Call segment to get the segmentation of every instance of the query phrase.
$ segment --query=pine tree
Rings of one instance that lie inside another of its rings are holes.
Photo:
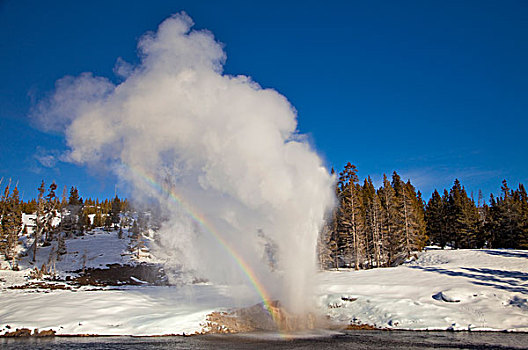
[[[128,199],[125,198],[125,199],[121,201],[121,206],[120,211],[124,213],[125,213],[130,210],[130,204],[128,200]]]
[[[498,239],[499,213],[499,209],[497,203],[493,194],[491,192],[489,201],[488,214],[484,226],[484,230],[487,241],[486,247],[490,248],[497,248],[499,244]]]
[[[411,252],[423,249],[426,243],[425,226],[423,207],[423,201],[419,192],[417,193],[414,187],[409,181],[403,185],[402,198],[402,204],[404,223],[405,245],[405,250],[407,257],[411,257]]]
[[[0,231],[2,233],[0,242],[1,242],[0,246],[5,259],[10,263],[13,270],[17,269],[17,264],[16,260],[17,254],[16,250],[19,235],[22,229],[22,220],[18,187],[16,185],[12,193],[10,193],[10,185],[9,183],[5,190],[4,195],[2,198],[1,220]]]
[[[338,221],[339,203],[336,203],[336,206],[327,214],[323,228],[320,236],[321,240],[319,249],[321,268],[339,268],[339,240]],[[339,191],[337,182],[334,187],[334,191],[336,202],[339,195]],[[333,166],[331,170],[331,176],[336,176]]]
[[[83,235],[85,230],[87,221],[86,218],[83,218],[84,210],[83,211],[84,206],[83,199],[79,195],[78,189],[73,185],[70,190],[70,194],[68,199],[68,203],[62,211],[62,214],[64,223],[61,222],[61,225],[64,232],[66,232],[68,237],[71,237],[73,234],[78,235]]]
[[[325,219],[324,223],[319,236],[317,247],[320,268],[323,269],[338,268],[338,254],[337,249],[338,247],[336,237],[336,231],[332,230],[332,226],[335,224],[331,217]],[[334,216],[333,212],[330,216]]]
[[[68,237],[72,237],[74,230],[74,226],[73,217],[66,207],[62,211],[61,216],[62,216],[60,224],[60,230],[65,233]]]
[[[93,220],[93,226],[94,228],[101,227],[105,224],[104,223],[102,215],[100,210],[96,210],[98,211],[96,212]]]
[[[121,202],[117,195],[116,195],[113,201],[112,202],[111,209],[109,215],[112,224],[112,228],[118,225],[120,221],[121,206]]]
[[[337,263],[337,259],[333,259],[333,254],[337,249],[337,241],[334,240],[336,230],[333,229],[336,223],[335,222],[336,208],[332,208],[329,212],[325,214],[325,215],[322,227],[318,236],[317,247],[317,253],[319,265],[320,269],[329,269],[333,267],[338,267]],[[335,172],[333,168],[331,170],[331,175],[335,177]]]
[[[395,191],[391,184],[388,180],[385,174],[383,176],[383,186],[378,191],[378,195],[380,199],[382,210],[382,215],[381,238],[386,264],[387,266],[391,266],[396,260],[401,240],[397,233],[397,222],[398,212]]]
[[[464,234],[463,229],[463,196],[462,187],[458,179],[455,179],[454,184],[449,193],[448,208],[447,212],[449,220],[448,231],[449,239],[454,249],[460,248],[461,242],[462,240],[460,236]]]
[[[109,213],[111,209],[111,204],[108,199],[105,199],[101,204],[102,214],[106,214],[105,215]]]
[[[32,261],[35,263],[38,246],[44,236],[47,240],[51,240],[51,233],[53,229],[52,223],[56,213],[56,205],[57,203],[54,191],[57,187],[54,182],[50,186],[48,195],[44,196],[45,192],[45,184],[43,180],[38,190],[37,207],[35,225],[36,226],[33,232],[33,244],[31,248],[33,252]]]
[[[87,215],[94,214],[96,213],[98,209],[96,204],[94,200],[90,198],[87,198],[84,202],[84,211]]]
[[[395,195],[394,202],[397,209],[395,221],[396,225],[393,235],[394,244],[397,246],[392,249],[397,255],[394,259],[393,264],[398,264],[406,258],[410,257],[413,251],[420,250],[425,246],[427,240],[425,232],[426,226],[424,216],[424,205],[420,192],[417,193],[410,180],[406,183],[403,182],[397,172],[393,172],[392,183]]]
[[[68,204],[72,206],[77,206],[81,204],[81,199],[79,196],[78,190],[76,187],[72,186],[70,190],[70,195],[68,200]]]
[[[68,204],[67,189],[66,184],[63,188],[63,190],[62,194],[60,207],[61,209],[65,208]]]
[[[450,221],[449,191],[446,189],[444,189],[442,196],[443,211],[444,225],[443,235],[444,239],[445,239],[443,248],[449,243],[451,243],[451,236]]]
[[[32,214],[36,212],[37,208],[37,203],[36,199],[32,199],[25,202],[21,202],[21,209],[23,213],[28,214]]]
[[[104,219],[104,226],[106,231],[109,231],[112,227],[112,221],[111,216],[107,214]]]
[[[478,235],[479,229],[479,215],[474,201],[468,197],[464,188],[456,178],[454,184],[449,193],[449,198],[447,203],[448,227],[448,234],[452,244],[455,249],[462,248],[475,248],[479,239]]]
[[[381,202],[377,194],[370,177],[370,175],[365,181],[362,189],[363,195],[364,238],[367,255],[370,267],[381,267],[382,258],[382,238],[381,229],[382,225]]]
[[[59,206],[59,202],[57,197],[55,193],[57,186],[54,181],[48,188],[48,193],[46,196],[46,201],[45,210],[44,214],[47,218],[44,231],[45,236],[44,245],[50,245],[54,238],[55,231],[53,227],[53,220],[57,215],[56,210]]]
[[[36,256],[39,242],[41,238],[42,233],[45,229],[45,225],[46,223],[44,215],[45,207],[45,201],[44,197],[45,189],[45,184],[43,180],[40,186],[38,189],[37,206],[35,224],[36,227],[33,231],[34,242],[32,247],[33,251],[33,255],[32,260],[34,263],[36,260]]]
[[[138,221],[134,221],[131,231],[132,235],[131,236],[130,248],[129,246],[130,251],[134,253],[135,252],[137,258],[140,258],[140,254],[141,250],[144,246],[144,244],[140,230],[140,228],[137,222]]]
[[[64,256],[67,252],[67,249],[64,235],[63,234],[59,234],[57,249],[57,260],[61,261],[63,254]]]
[[[491,224],[488,228],[492,243],[490,244],[496,248],[518,248],[526,246],[527,225],[526,216],[526,192],[523,186],[520,185],[518,190],[514,191],[509,188],[506,180],[503,180],[501,188],[502,195],[491,202],[490,212],[491,214]]]
[[[518,249],[528,249],[528,197],[527,193],[523,184],[519,184],[518,190],[519,206],[519,219],[520,221],[518,226],[519,230]]]
[[[411,249],[410,248],[410,213],[411,203],[404,188],[404,183],[395,170],[392,175],[392,180],[391,184],[394,191],[394,206],[396,209],[394,213],[395,214],[394,219],[395,226],[390,240],[391,250],[393,254],[391,258],[391,265],[393,266],[401,264],[410,254]]]
[[[7,230],[8,234],[8,239],[7,243],[8,247],[8,254],[6,254],[6,258],[11,258],[11,266],[14,270],[17,266],[16,257],[16,247],[18,243],[18,238],[22,228],[22,215],[20,205],[19,193],[17,185],[15,187],[9,201],[9,222]]]
[[[9,180],[9,184],[6,187],[4,192],[1,198],[0,199],[0,251],[5,251],[5,247],[7,243],[7,233],[4,227],[4,217],[6,214],[8,206],[8,202],[10,193],[10,186],[11,184]],[[3,182],[3,178],[1,178],[0,183]]]
[[[362,253],[362,244],[360,240],[361,223],[360,210],[360,200],[357,172],[356,167],[348,162],[344,170],[340,173],[338,182],[340,210],[338,214],[338,229],[340,233],[340,238],[339,249],[342,253],[345,266],[350,266],[353,264],[356,270],[360,269]]]
[[[479,189],[478,194],[477,208],[478,216],[478,229],[477,238],[478,236],[477,245],[479,247],[489,247],[489,236],[487,230],[489,224],[490,216],[490,209],[486,202],[483,198],[482,190]]]
[[[443,248],[444,248],[447,242],[447,233],[445,230],[445,211],[444,204],[440,195],[436,189],[435,189],[430,199],[427,204],[425,214],[427,235],[428,235],[431,243],[436,244]]]
[[[392,182],[391,184],[394,190],[396,198],[397,197],[401,197],[403,194],[403,187],[404,183],[399,175],[395,170],[392,175]]]
[[[408,189],[411,195],[414,213],[415,222],[414,223],[414,232],[413,241],[414,245],[413,249],[420,251],[425,248],[429,239],[427,235],[426,229],[425,212],[425,202],[422,198],[422,195],[420,191],[415,191],[415,188],[411,184],[409,179],[407,185]]]
[[[85,233],[87,229],[89,229],[91,225],[90,219],[88,215],[85,210],[81,209],[77,226],[78,226],[78,230],[81,235]]]
[[[482,248],[483,244],[483,239],[481,236],[480,221],[479,212],[476,204],[473,199],[466,197],[464,200],[464,225],[467,231],[463,242],[461,246],[467,249],[474,248]]]

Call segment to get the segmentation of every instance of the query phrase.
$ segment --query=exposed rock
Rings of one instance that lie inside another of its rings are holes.
[[[31,336],[31,330],[27,328],[23,328],[21,329],[17,329],[14,331],[10,332],[6,332],[3,336],[4,337],[27,337]]]
[[[21,328],[11,332],[7,332],[4,334],[0,336],[3,337],[51,337],[55,336],[56,332],[52,329],[40,331],[38,329],[34,329],[33,334],[30,329],[26,328]]]
[[[461,301],[457,298],[450,296],[443,292],[440,292],[432,296],[433,299],[446,302],[450,302],[457,303]]]
[[[366,324],[350,324],[344,329],[349,330],[378,330],[381,329],[374,326]]]
[[[283,308],[277,300],[269,303],[267,308],[262,302],[250,307],[237,309],[226,312],[214,312],[208,315],[205,324],[202,325],[202,334],[221,333],[238,333],[258,331],[264,331],[293,332],[313,329],[323,327],[324,320],[317,318],[313,313],[308,313],[300,315],[295,315],[290,313]]]
[[[343,301],[353,302],[357,300],[357,298],[348,296],[342,296],[341,299]]]
[[[156,264],[151,264],[144,263],[137,265],[127,265],[113,264],[107,265],[107,268],[89,268],[82,271],[74,271],[80,274],[80,276],[73,279],[73,282],[82,285],[104,286],[113,285],[124,285],[129,284],[138,285],[148,283],[154,285],[168,285],[167,278],[162,267]],[[139,283],[138,280],[146,283]]]
[[[33,335],[31,336],[40,337],[51,337],[55,336],[56,332],[53,330],[52,329],[40,331],[40,333],[38,329],[35,329]]]
[[[19,285],[9,286],[8,289],[39,289],[60,290],[72,290],[72,287],[61,283],[51,283],[43,281],[39,282],[29,282],[25,284],[21,285]]]

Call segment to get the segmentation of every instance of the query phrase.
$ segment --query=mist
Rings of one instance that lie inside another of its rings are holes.
[[[156,32],[146,33],[138,42],[140,62],[135,67],[118,59],[115,71],[122,81],[116,84],[107,78],[84,73],[76,77],[65,77],[57,81],[54,92],[36,105],[33,114],[46,127],[64,132],[69,150],[66,156],[69,161],[82,165],[110,167],[133,191],[134,200],[157,201],[167,217],[159,232],[160,244],[169,257],[169,263],[183,268],[194,275],[218,283],[252,285],[233,252],[254,274],[272,298],[277,299],[291,312],[304,312],[311,288],[310,283],[316,268],[316,243],[325,213],[333,204],[332,177],[324,167],[321,159],[297,129],[296,112],[286,98],[273,89],[264,89],[247,76],[222,74],[226,56],[222,46],[208,30],[192,30],[192,19],[184,13],[179,13],[163,21]],[[146,180],[146,176],[165,190],[161,190]]]

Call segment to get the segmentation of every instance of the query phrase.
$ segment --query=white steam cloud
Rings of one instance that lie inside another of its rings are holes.
[[[191,30],[193,22],[184,12],[173,16],[162,22],[156,33],[148,33],[139,40],[140,64],[134,67],[119,59],[115,71],[125,80],[117,85],[104,78],[85,73],[77,77],[65,77],[57,82],[54,94],[37,106],[35,113],[46,127],[64,130],[70,150],[69,159],[80,164],[127,164],[115,167],[119,176],[133,186],[137,198],[154,198],[169,211],[169,218],[160,231],[161,240],[166,249],[173,253],[174,264],[180,264],[211,280],[226,283],[245,283],[248,279],[233,258],[211,232],[195,222],[181,206],[170,204],[170,197],[160,193],[130,169],[138,169],[153,176],[157,182],[167,184],[204,219],[242,258],[274,298],[278,298],[292,311],[302,311],[308,286],[316,264],[316,242],[325,212],[333,202],[332,179],[317,155],[296,131],[296,113],[285,97],[271,89],[263,89],[248,77],[223,75],[222,70],[226,57],[221,45],[210,32]]]

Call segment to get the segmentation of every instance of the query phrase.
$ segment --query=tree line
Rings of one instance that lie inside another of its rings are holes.
[[[517,189],[510,189],[506,180],[503,179],[500,196],[490,195],[489,204],[484,201],[480,190],[477,202],[466,194],[465,188],[456,179],[450,191],[444,190],[442,197],[436,189],[425,207],[427,227],[427,232],[430,242],[442,247],[449,246],[456,248],[503,248],[528,249],[528,201],[527,193],[523,184],[519,184]]]
[[[369,176],[360,184],[355,165],[348,163],[338,175],[335,190],[337,205],[327,216],[318,244],[318,254],[321,267],[326,269],[346,267],[357,269],[366,269],[400,264],[427,245],[435,245],[444,248],[505,248],[528,249],[528,203],[526,191],[521,183],[516,190],[510,189],[504,179],[501,189],[501,195],[496,197],[492,194],[487,204],[483,199],[480,191],[477,203],[468,194],[457,178],[450,190],[444,189],[441,197],[436,189],[427,203],[422,198],[421,192],[416,190],[409,180],[404,182],[395,170],[390,181],[385,174],[380,188],[375,188]]]
[[[382,186],[376,188],[369,176],[360,183],[355,165],[348,163],[336,177],[335,193],[336,205],[326,218],[318,243],[319,262],[322,268],[342,268],[365,269],[398,265],[428,245],[455,248],[505,248],[528,249],[528,196],[523,184],[519,184],[517,189],[510,189],[506,181],[502,181],[501,192],[497,197],[491,194],[488,202],[483,200],[481,191],[476,202],[457,179],[451,188],[443,190],[442,195],[435,189],[427,203],[408,179],[405,183],[395,170],[390,179],[384,174]],[[146,232],[148,217],[141,211],[133,215],[121,215],[132,210],[129,202],[118,197],[102,200],[81,198],[77,187],[71,187],[69,192],[64,188],[61,198],[56,195],[57,186],[54,182],[48,186],[42,181],[37,191],[37,198],[26,201],[21,200],[17,184],[7,183],[0,200],[0,253],[15,269],[18,252],[17,245],[21,236],[32,237],[32,245],[26,254],[31,254],[34,262],[38,247],[47,246],[56,241],[58,259],[65,251],[65,239],[82,235],[88,230],[101,227],[108,231],[118,229],[118,236],[122,239],[122,228],[127,227],[138,257],[142,245],[140,232]],[[31,233],[22,223],[22,213],[33,214]],[[149,224],[154,229],[159,226],[161,218]]]

